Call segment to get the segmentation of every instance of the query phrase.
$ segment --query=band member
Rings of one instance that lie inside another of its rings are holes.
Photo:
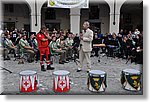
[[[21,39],[19,40],[19,44],[21,56],[21,58],[18,64],[23,64],[24,62],[23,63],[23,58],[22,58],[24,55],[24,53],[28,53],[29,57],[28,59],[27,59],[29,63],[32,63],[34,61],[34,57],[35,55],[34,50],[29,44],[27,40],[26,41],[27,37],[26,34],[23,34]]]
[[[54,36],[53,35],[52,40],[49,45],[49,46],[51,50],[51,55],[52,53],[56,53],[60,54],[60,57],[59,64],[64,64],[65,59],[66,61],[65,51],[63,51],[60,47],[59,49],[58,45],[56,41],[56,37]]]
[[[17,48],[16,47],[10,39],[11,39],[11,37],[8,33],[6,40],[5,38],[4,44],[5,46],[3,47],[8,49],[6,50],[13,51],[14,57],[16,57]]]
[[[38,44],[38,48],[40,52],[40,59],[41,71],[46,71],[46,69],[44,67],[44,58],[46,57],[47,70],[55,70],[53,69],[55,68],[51,67],[50,62],[50,53],[48,45],[49,45],[49,40],[51,40],[51,38],[48,33],[47,30],[47,28],[46,27],[42,27],[40,31],[36,36],[36,37]]]
[[[73,49],[71,48],[73,48],[73,44],[74,42],[72,38],[72,34],[73,35],[72,33],[68,34],[68,39],[67,37],[65,41],[66,45],[68,54],[67,52],[67,58],[70,59],[71,59],[73,53]]]
[[[67,56],[68,52],[64,39],[64,35],[61,35],[59,39],[56,40],[57,43],[59,48],[63,49],[62,50],[65,54],[65,58],[63,62],[66,63],[68,63],[68,59]]]
[[[80,36],[80,47],[79,56],[80,66],[78,68],[77,72],[80,72],[82,70],[83,64],[84,59],[86,59],[87,65],[88,70],[87,71],[88,73],[91,69],[91,63],[90,56],[92,49],[92,45],[93,35],[93,31],[89,29],[90,25],[88,21],[85,21],[83,25],[83,32]]]

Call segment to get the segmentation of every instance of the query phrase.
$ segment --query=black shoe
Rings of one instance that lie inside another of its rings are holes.
[[[68,63],[71,58],[69,59],[69,58],[65,60],[68,61]]]
[[[8,55],[6,59],[7,60],[11,60],[11,59]]]
[[[44,65],[41,65],[41,71],[46,71],[46,68],[45,70]]]
[[[64,64],[64,62],[59,62],[59,64]]]
[[[50,61],[51,64],[53,64],[53,61]]]
[[[83,70],[78,70],[75,72],[81,72]]]
[[[4,58],[4,60],[10,60],[10,58]]]
[[[52,65],[47,65],[47,70],[54,70],[56,68],[52,67],[50,66]]]
[[[93,56],[99,57],[99,55],[95,55]]]
[[[92,55],[89,57],[94,57],[94,55]]]
[[[64,63],[69,63],[69,61],[61,61]]]

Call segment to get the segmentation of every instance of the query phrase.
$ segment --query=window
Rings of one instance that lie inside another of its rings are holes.
[[[99,19],[99,10],[98,6],[90,6],[89,19]]]
[[[47,8],[46,12],[45,13],[45,19],[49,20],[53,20],[56,19],[56,14],[55,9],[51,8]]]
[[[45,24],[48,29],[49,27],[49,31],[53,31],[54,27],[56,29],[60,29],[60,23],[47,23]]]
[[[12,4],[5,4],[4,6],[5,12],[8,12],[13,13],[14,11],[14,5]]]
[[[15,22],[4,22],[4,30],[6,27],[9,31],[13,31],[15,27]]]

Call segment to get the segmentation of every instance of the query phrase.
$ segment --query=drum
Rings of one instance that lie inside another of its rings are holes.
[[[107,87],[106,80],[106,73],[104,71],[98,70],[91,70],[90,72],[89,70],[87,85],[88,89],[93,92],[101,92],[105,91],[106,87]]]
[[[20,91],[23,92],[29,92],[36,91],[37,90],[38,82],[39,84],[37,73],[35,71],[28,70],[20,72],[19,76],[20,74],[20,86],[19,84],[20,88]]]
[[[140,71],[133,69],[126,69],[122,71],[121,76],[121,83],[123,88],[127,90],[133,91],[137,91],[140,90],[140,80],[141,76]]]
[[[53,74],[53,88],[55,92],[66,92],[70,90],[70,85],[69,74],[71,73],[65,70],[57,70],[59,71],[54,71]]]

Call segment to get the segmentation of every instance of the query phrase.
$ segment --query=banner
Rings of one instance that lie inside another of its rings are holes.
[[[89,0],[48,0],[48,7],[52,7],[61,8],[88,8],[89,6]]]

